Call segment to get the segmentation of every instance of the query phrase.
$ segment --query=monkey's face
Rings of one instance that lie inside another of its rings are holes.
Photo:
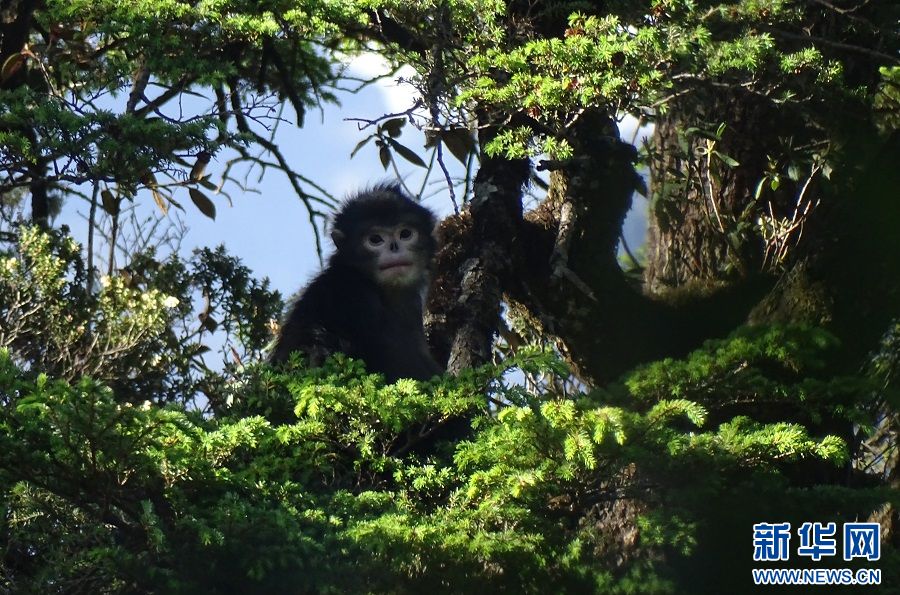
[[[432,234],[435,226],[435,218],[433,213],[405,196],[399,188],[392,186],[378,186],[347,201],[333,219],[331,235],[337,249],[331,260],[331,264],[355,268],[383,288],[424,289],[426,284],[431,261],[436,248],[436,241]]]
[[[400,224],[395,226],[371,226],[362,238],[362,247],[372,258],[374,279],[381,285],[401,287],[420,284],[427,267],[426,257],[423,252],[421,244],[422,240],[420,233],[412,224]]]

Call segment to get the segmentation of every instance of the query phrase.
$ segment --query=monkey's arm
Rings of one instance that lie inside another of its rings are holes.
[[[342,340],[339,334],[339,325],[334,319],[333,313],[335,297],[330,289],[328,282],[320,275],[309,285],[293,303],[283,323],[274,347],[269,357],[269,362],[276,363],[286,362],[291,353],[297,351],[306,355],[308,364],[313,367],[321,365],[333,352],[346,350],[346,341]]]
[[[378,302],[366,282],[356,278],[352,273],[342,269],[329,268],[314,279],[291,306],[269,359],[274,363],[286,361],[292,352],[297,351],[304,353],[310,366],[320,366],[332,353],[341,352],[353,357],[365,359],[365,354],[378,350],[379,322]]]
[[[279,337],[269,357],[270,363],[281,363],[287,361],[293,352],[301,352],[306,356],[308,364],[313,367],[319,366],[334,352],[343,351],[342,342],[338,336],[321,326],[304,326],[300,320],[290,325],[291,320],[289,316],[282,329],[282,333]]]

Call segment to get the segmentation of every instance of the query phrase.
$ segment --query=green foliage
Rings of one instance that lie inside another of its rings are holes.
[[[222,389],[223,377],[210,369],[203,358],[213,345],[223,342],[222,351],[227,361],[244,358],[257,358],[269,339],[269,322],[278,316],[282,303],[278,294],[268,289],[268,281],[256,281],[239,261],[220,248],[198,250],[188,263],[173,257],[159,262],[152,252],[135,255],[130,265],[116,275],[100,277],[98,287],[88,288],[81,248],[71,237],[23,226],[14,253],[0,258],[0,347],[7,347],[17,362],[55,377],[74,380],[88,375],[111,384],[121,399],[136,402],[149,398],[162,402],[190,402],[201,389],[214,400]],[[206,304],[201,312],[195,312],[192,305],[200,295]]]
[[[879,69],[882,79],[879,90],[874,100],[874,106],[876,111],[878,126],[885,132],[900,129],[900,66],[884,67]]]
[[[573,107],[592,105],[625,96],[636,89],[627,87],[630,80],[639,80],[648,85],[659,80],[661,74],[646,66],[652,62],[632,59],[647,53],[659,51],[659,40],[650,28],[633,35],[617,16],[595,17],[574,13],[569,20],[569,27],[562,39],[557,38],[529,40],[524,45],[509,52],[495,49],[473,59],[472,65],[479,69],[502,68],[513,76],[503,87],[497,89],[491,79],[476,80],[476,87],[485,90],[478,98],[491,103],[513,102],[518,106],[551,110],[570,111]]]
[[[58,97],[50,97],[27,88],[10,91],[0,91],[0,126],[19,131],[0,151],[0,166],[15,169],[36,159],[30,134],[38,134],[42,153],[57,156],[78,156],[77,167],[81,172],[92,172],[99,179],[117,183],[124,192],[133,194],[147,172],[173,169],[179,165],[179,156],[191,152],[214,150],[214,144],[207,139],[209,132],[222,132],[215,118],[203,117],[186,122],[166,121],[160,118],[138,118],[131,114],[117,114],[104,110],[83,113],[73,112],[70,104]]]
[[[651,120],[666,110],[671,99],[702,104],[705,90],[744,87],[761,100],[793,110],[818,126],[834,129],[834,123],[823,120],[823,110],[850,109],[867,120],[878,118],[871,103],[879,91],[878,66],[892,59],[882,48],[900,46],[896,28],[880,28],[880,23],[897,21],[896,7],[884,2],[872,5],[867,16],[856,19],[836,17],[832,6],[817,3],[758,2],[708,3],[677,0],[647,3],[621,2],[605,5],[602,12],[581,2],[557,2],[530,15],[542,29],[512,22],[503,34],[487,33],[501,43],[470,44],[481,51],[466,53],[467,76],[456,99],[461,106],[472,102],[497,109],[499,114],[526,113],[535,124],[530,132],[539,142],[524,137],[514,144],[507,138],[494,139],[487,150],[515,158],[523,153],[539,154],[544,138],[566,139],[578,112],[596,107],[610,114],[633,113]],[[881,91],[882,102],[890,91],[888,83]],[[567,23],[558,17],[569,14]]]
[[[224,249],[200,250],[188,261],[132,253],[126,267],[95,280],[76,243],[62,234],[21,227],[0,266],[0,592],[190,593],[498,591],[640,593],[695,592],[699,576],[721,591],[746,591],[750,524],[766,520],[858,520],[899,499],[870,473],[888,466],[860,448],[868,434],[896,448],[896,333],[891,331],[864,374],[838,375],[834,363],[836,340],[820,329],[785,327],[746,328],[684,357],[646,364],[607,386],[572,392],[569,374],[553,354],[524,347],[504,363],[544,383],[513,383],[517,370],[486,368],[426,383],[403,381],[390,385],[339,355],[313,370],[298,358],[277,370],[258,363],[281,300]],[[291,102],[301,124],[305,108],[333,98],[335,49],[355,51],[375,36],[369,19],[392,25],[377,32],[388,60],[415,64],[432,145],[440,141],[460,161],[472,162],[471,114],[478,111],[478,126],[502,125],[485,153],[519,158],[544,152],[559,161],[582,157],[572,130],[587,112],[657,118],[677,98],[685,112],[706,109],[723,89],[782,109],[799,124],[766,159],[755,200],[829,172],[828,151],[840,138],[838,111],[889,134],[895,121],[897,69],[884,63],[897,49],[896,6],[877,0],[847,13],[823,2],[609,2],[520,3],[478,0],[452,2],[217,1],[53,1],[34,4],[33,28],[0,71],[0,192],[7,201],[38,183],[63,193],[91,184],[111,218],[144,187],[165,211],[184,187],[203,214],[214,216],[215,206],[200,189],[217,189],[204,172],[212,156],[226,150],[259,164],[248,144],[262,146],[297,185],[310,182],[285,165],[262,119],[281,101]],[[716,119],[678,132],[680,159],[705,169],[655,198],[653,209],[675,229],[694,184],[717,183],[749,162],[733,151],[735,128]],[[388,116],[372,135],[385,168],[399,156],[419,166],[427,163],[398,139],[407,119]],[[719,223],[734,248],[746,240],[759,212],[749,208]],[[885,574],[898,576],[898,553],[884,543]],[[171,110],[198,100],[197,91],[213,95],[192,114]],[[221,370],[205,361],[216,344],[228,361]]]
[[[338,80],[333,53],[322,48],[353,50],[358,45],[344,34],[365,25],[365,3],[325,0],[299,3],[273,0],[263,2],[223,1],[189,3],[166,0],[145,0],[127,3],[60,0],[10,7],[7,21],[31,24],[29,29],[5,36],[0,96],[0,192],[26,187],[37,178],[66,196],[80,194],[79,184],[101,184],[118,198],[132,198],[146,187],[164,212],[184,199],[171,195],[186,186],[204,214],[213,212],[199,187],[221,190],[197,171],[196,164],[227,151],[251,162],[246,146],[256,143],[275,155],[273,167],[293,173],[268,137],[282,117],[273,117],[279,99],[290,102],[301,125],[306,109],[335,98],[333,89]],[[104,208],[115,217],[119,210],[104,201]],[[311,198],[296,185],[303,198]]]
[[[65,1],[48,2],[38,16],[44,27],[56,26],[60,31],[55,44],[37,45],[35,52],[62,50],[53,67],[59,83],[63,87],[74,77],[84,77],[85,70],[90,71],[88,93],[130,79],[136,60],[164,84],[175,84],[189,80],[202,86],[218,83],[236,77],[252,78],[261,58],[262,44],[268,40],[287,63],[304,63],[311,87],[328,75],[329,58],[316,53],[314,40],[324,41],[341,32],[341,28],[361,21],[359,6],[352,2],[316,1],[299,4],[280,0],[261,2],[224,1],[189,4],[164,0],[145,0],[124,4],[119,2]],[[92,60],[87,50],[93,46],[103,48],[100,59]],[[264,81],[278,87],[277,77]]]
[[[392,386],[339,355],[317,369],[306,369],[297,357],[282,368],[251,366],[229,385],[230,403],[212,418],[125,395],[85,378],[68,382],[21,370],[6,351],[0,353],[0,491],[4,509],[1,579],[6,590],[34,592],[85,585],[93,592],[396,592],[493,590],[646,593],[690,592],[699,568],[722,568],[717,584],[740,589],[747,564],[747,523],[773,518],[848,519],[897,497],[880,489],[846,488],[820,478],[839,474],[849,455],[847,444],[820,424],[772,414],[770,402],[782,402],[813,377],[824,387],[840,385],[826,401],[858,412],[868,384],[863,380],[831,378],[824,364],[834,339],[819,330],[796,328],[749,328],[681,359],[644,366],[606,389],[566,396],[503,381],[505,371],[488,368],[426,383],[402,380]],[[551,353],[524,349],[513,360],[529,373],[566,374]],[[640,547],[624,545],[612,512],[626,502],[634,503]]]
[[[873,388],[863,379],[822,376],[822,368],[826,364],[821,355],[836,347],[836,338],[821,329],[800,327],[749,327],[738,331],[728,339],[707,342],[705,349],[694,353],[684,360],[667,360],[642,367],[627,377],[625,383],[631,395],[639,400],[649,404],[671,395],[692,400],[719,411],[727,411],[748,406],[758,408],[756,414],[765,415],[764,408],[777,407],[779,416],[792,409],[795,415],[805,414],[818,423],[826,416],[844,416],[855,412],[853,397],[862,398]]]

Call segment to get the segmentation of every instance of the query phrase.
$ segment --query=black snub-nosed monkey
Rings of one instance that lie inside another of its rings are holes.
[[[423,301],[436,244],[433,234],[436,220],[433,213],[410,199],[396,185],[379,185],[347,200],[333,220],[331,233],[336,249],[327,266],[302,292],[292,306],[284,322],[270,358],[272,362],[284,362],[292,351],[305,353],[311,365],[320,365],[329,354],[338,351],[363,361],[370,372],[383,373],[388,383],[403,378],[425,380],[443,371],[431,356],[425,338],[422,320]]]

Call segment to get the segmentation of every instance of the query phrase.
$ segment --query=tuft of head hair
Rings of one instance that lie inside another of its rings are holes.
[[[408,197],[397,184],[380,184],[357,194],[346,201],[334,217],[332,223],[332,236],[339,250],[343,239],[358,237],[374,226],[389,227],[403,223],[414,227],[426,236],[430,236],[436,224],[436,218],[433,212]]]

